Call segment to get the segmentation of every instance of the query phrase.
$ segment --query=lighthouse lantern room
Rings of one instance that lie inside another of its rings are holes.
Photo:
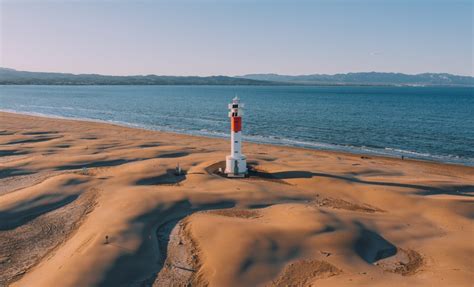
[[[232,103],[228,105],[229,111],[229,117],[231,120],[231,154],[226,157],[226,167],[225,172],[228,177],[243,177],[247,174],[247,170],[246,157],[242,153],[242,117],[243,113],[242,109],[244,106],[240,101],[238,97],[235,97],[232,102]]]

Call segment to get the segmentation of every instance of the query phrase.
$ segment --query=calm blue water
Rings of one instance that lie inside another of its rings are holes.
[[[250,141],[324,149],[408,157],[474,165],[474,93],[472,88],[383,87],[310,87],[198,86],[0,86],[0,110],[75,118],[99,120],[156,130],[170,131],[208,136],[228,137],[229,121],[227,117],[227,104],[237,94],[246,105],[244,120],[244,138]]]

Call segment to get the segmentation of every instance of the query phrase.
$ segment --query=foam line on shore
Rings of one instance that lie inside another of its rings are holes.
[[[327,143],[302,141],[297,139],[279,138],[270,136],[266,137],[253,135],[243,135],[244,140],[255,143],[268,144],[282,146],[287,146],[320,150],[339,151],[363,155],[369,155],[393,157],[398,158],[403,157],[445,163],[460,164],[470,166],[474,166],[474,158],[468,158],[451,155],[436,155],[428,153],[407,150],[391,147],[380,147],[380,148],[361,146],[343,145]],[[98,119],[83,117],[70,117],[52,114],[48,114],[35,112],[27,112],[8,109],[0,109],[1,112],[5,112],[23,115],[37,116],[58,119],[85,121],[110,124],[133,128],[139,128],[147,130],[173,133],[196,136],[201,136],[213,138],[229,138],[229,134],[218,132],[210,131],[206,129],[190,130],[174,128],[167,126],[152,125],[132,123],[123,121]]]

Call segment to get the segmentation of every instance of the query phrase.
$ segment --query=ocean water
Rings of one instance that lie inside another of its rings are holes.
[[[244,86],[0,86],[0,110],[60,117],[96,120],[149,129],[215,137],[229,137],[229,124],[227,104],[237,94],[246,105],[243,121],[244,139],[248,141],[330,150],[338,150],[359,153],[395,156],[464,164],[474,166],[474,88],[424,87],[350,87]]]

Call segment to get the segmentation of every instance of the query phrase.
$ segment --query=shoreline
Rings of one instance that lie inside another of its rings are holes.
[[[183,132],[169,131],[165,131],[147,128],[137,124],[96,119],[86,118],[79,118],[59,116],[55,115],[31,112],[21,112],[10,110],[6,110],[0,109],[0,115],[3,113],[7,114],[31,117],[47,118],[47,119],[71,121],[95,123],[133,129],[137,129],[147,131],[167,134],[180,135],[198,138],[226,140],[230,140],[230,135],[227,137],[207,135],[195,134]],[[333,146],[335,148],[312,147],[295,145],[263,142],[248,140],[244,138],[244,144],[254,144],[268,146],[291,148],[340,154],[356,156],[365,156],[397,160],[402,160],[400,156],[373,151],[360,151],[356,150],[364,147],[349,147],[345,151],[342,146],[320,143],[324,145]],[[410,157],[404,155],[404,161],[410,161],[427,163],[451,165],[465,167],[474,167],[474,163],[450,161],[445,161],[418,156]],[[405,153],[418,153],[413,151],[405,151]]]
[[[229,140],[163,132],[90,121],[51,118],[0,112],[0,239],[0,263],[0,285],[23,286],[158,286],[181,279],[192,285],[225,286],[278,286],[282,284],[340,286],[352,281],[350,285],[405,286],[431,285],[442,280],[448,285],[469,286],[472,276],[469,234],[474,232],[472,223],[474,167],[327,151],[246,142],[244,150],[254,170],[248,178],[230,179],[213,173],[229,152]],[[184,173],[175,175],[178,164]]]
[[[74,86],[72,87],[81,86],[150,86],[206,86],[211,87],[215,86],[240,87],[244,86],[253,87],[398,87],[403,88],[405,87],[410,88],[474,88],[474,85],[455,85],[415,84],[323,84],[325,83],[317,84],[311,84],[280,82],[274,82],[275,84],[109,84],[70,84],[72,83],[64,84],[27,84],[5,83],[0,83],[0,86]]]

